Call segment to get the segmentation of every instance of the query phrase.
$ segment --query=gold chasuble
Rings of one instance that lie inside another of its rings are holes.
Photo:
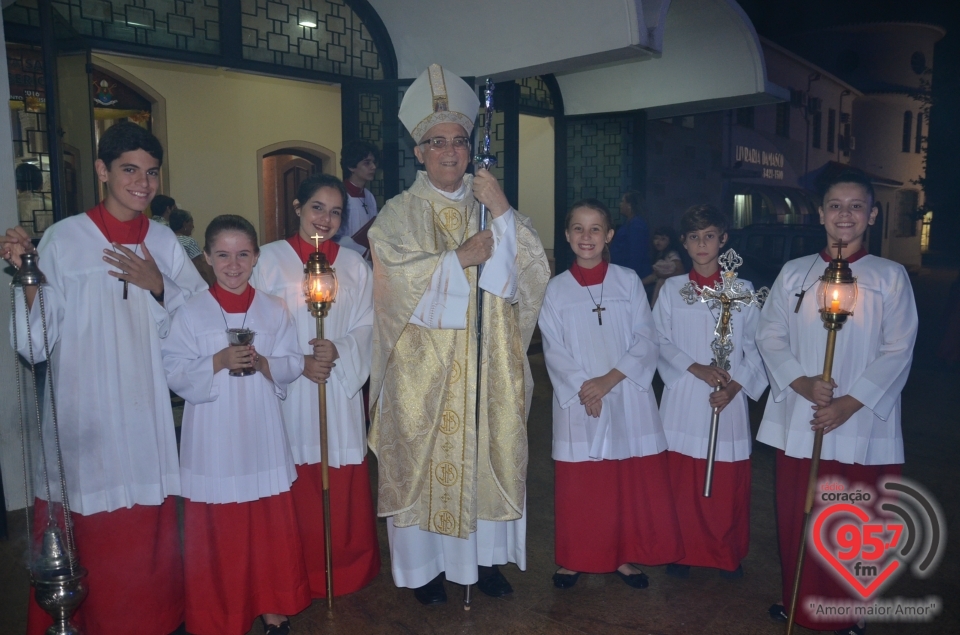
[[[466,330],[422,327],[408,323],[442,258],[478,231],[479,205],[472,193],[473,176],[465,175],[466,194],[460,202],[447,199],[430,186],[425,172],[420,172],[412,188],[387,202],[368,233],[373,256],[375,317],[371,385],[371,425],[368,442],[379,463],[378,516],[393,516],[395,527],[419,526],[423,530],[463,538],[476,531],[477,519],[503,521],[519,519],[523,512],[528,454],[526,423],[534,385],[525,353],[535,326],[549,276],[548,262],[541,243],[528,218],[516,213],[518,297],[517,304],[488,293],[484,297],[482,390],[479,427],[476,420],[476,266],[464,270],[472,288]]]

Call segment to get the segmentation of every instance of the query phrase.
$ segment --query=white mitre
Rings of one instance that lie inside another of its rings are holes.
[[[437,64],[431,64],[413,83],[405,93],[399,109],[399,118],[411,135],[416,143],[420,142],[428,130],[437,124],[446,123],[458,123],[471,135],[479,109],[479,99],[473,89],[457,75],[445,70]]]

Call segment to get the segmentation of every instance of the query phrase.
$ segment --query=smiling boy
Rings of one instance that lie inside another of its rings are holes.
[[[681,219],[682,242],[694,265],[688,276],[676,276],[665,280],[653,312],[660,344],[658,370],[665,385],[659,410],[668,444],[668,463],[685,556],[667,567],[668,574],[687,578],[691,566],[716,568],[724,578],[740,578],[743,574],[741,563],[749,548],[751,469],[751,441],[747,397],[759,399],[767,385],[762,362],[754,340],[760,310],[752,306],[731,312],[733,344],[729,371],[710,365],[713,358],[711,346],[720,313],[702,301],[687,305],[679,291],[689,281],[712,288],[720,280],[719,255],[727,240],[727,218],[711,205],[700,205],[690,208]],[[712,409],[720,409],[718,445],[710,498],[703,496]],[[744,289],[753,291],[750,282],[743,279]]]
[[[827,233],[828,250],[788,262],[783,268],[762,311],[757,333],[757,345],[765,361],[771,389],[757,439],[776,448],[776,494],[778,531],[783,581],[783,604],[774,604],[769,611],[772,618],[785,621],[794,579],[815,430],[824,430],[818,477],[874,488],[882,476],[899,474],[904,455],[900,418],[900,395],[909,374],[918,324],[915,300],[909,279],[903,265],[868,254],[865,248],[868,227],[874,223],[878,213],[872,183],[862,172],[850,169],[824,184],[819,215]],[[836,251],[836,245],[843,242],[843,256],[849,261],[858,286],[857,304],[836,342],[832,382],[822,381],[826,337],[816,297],[818,278]],[[818,621],[806,609],[808,596],[845,601],[851,598],[851,590],[841,586],[816,557],[805,558],[796,622],[803,627],[820,630],[833,630],[840,635],[862,635],[864,623]]]
[[[182,623],[183,581],[176,506],[172,496],[180,493],[179,469],[173,417],[161,359],[160,341],[169,331],[171,316],[189,296],[207,287],[170,229],[149,221],[143,213],[156,192],[163,150],[156,137],[133,123],[118,123],[107,130],[100,140],[95,171],[108,192],[103,202],[86,213],[58,221],[45,232],[38,248],[39,263],[47,277],[43,298],[50,342],[64,470],[80,562],[88,571],[88,596],[73,619],[87,633],[167,635]],[[0,252],[13,266],[20,266],[20,255],[33,247],[22,228],[16,227],[0,240]],[[27,290],[35,358],[43,352],[36,288]],[[52,622],[32,601],[27,633],[40,634]],[[26,333],[24,295],[17,298],[18,333]],[[53,433],[48,391],[44,412],[44,433]],[[46,502],[37,499],[36,517],[44,518]],[[21,355],[29,354],[24,337],[16,346]],[[47,464],[56,465],[51,453]]]

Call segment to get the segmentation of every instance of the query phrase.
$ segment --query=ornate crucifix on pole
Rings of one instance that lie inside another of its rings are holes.
[[[721,280],[715,287],[701,287],[691,280],[679,292],[688,305],[703,301],[711,310],[720,309],[711,347],[714,356],[710,365],[726,371],[730,370],[730,357],[733,351],[733,329],[731,320],[732,310],[740,311],[743,307],[754,306],[761,309],[770,290],[765,287],[755,291],[750,291],[744,288],[744,284],[737,276],[737,270],[742,264],[744,260],[732,248],[719,257]],[[708,446],[707,464],[703,496],[711,497],[713,473],[717,447],[719,422],[719,409],[713,408]],[[714,388],[714,393],[722,389],[719,385]]]

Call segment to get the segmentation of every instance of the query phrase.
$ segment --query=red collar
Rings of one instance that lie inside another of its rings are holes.
[[[102,203],[98,205],[86,212],[107,240],[112,243],[127,244],[140,244],[144,240],[149,228],[149,221],[142,213],[128,221],[121,221],[112,215]]]
[[[349,179],[345,179],[344,184],[348,194],[350,197],[359,198],[364,198],[364,192],[365,188],[359,187],[352,183]]]
[[[847,262],[852,263],[869,254],[863,246],[858,251],[846,257]],[[834,256],[829,253],[828,249],[825,248],[819,255],[826,262],[830,262]]]
[[[608,262],[602,261],[598,265],[590,269],[582,268],[578,263],[574,262],[570,269],[573,276],[578,283],[582,286],[593,286],[602,283],[608,270]]]
[[[689,273],[689,279],[699,286],[702,287],[709,287],[713,288],[717,282],[719,282],[721,278],[721,273],[718,267],[716,272],[709,277],[705,277],[699,274],[695,269],[691,269]]]
[[[219,287],[218,283],[210,287],[210,292],[221,307],[227,313],[244,313],[248,311],[254,298],[255,292],[254,288],[248,284],[246,290],[240,294],[236,294]]]
[[[314,245],[305,241],[298,233],[286,240],[293,248],[300,258],[302,263],[306,264],[310,254],[317,250]],[[329,239],[319,244],[319,251],[325,255],[329,263],[333,265],[337,257],[340,248],[338,244],[331,239]]]

